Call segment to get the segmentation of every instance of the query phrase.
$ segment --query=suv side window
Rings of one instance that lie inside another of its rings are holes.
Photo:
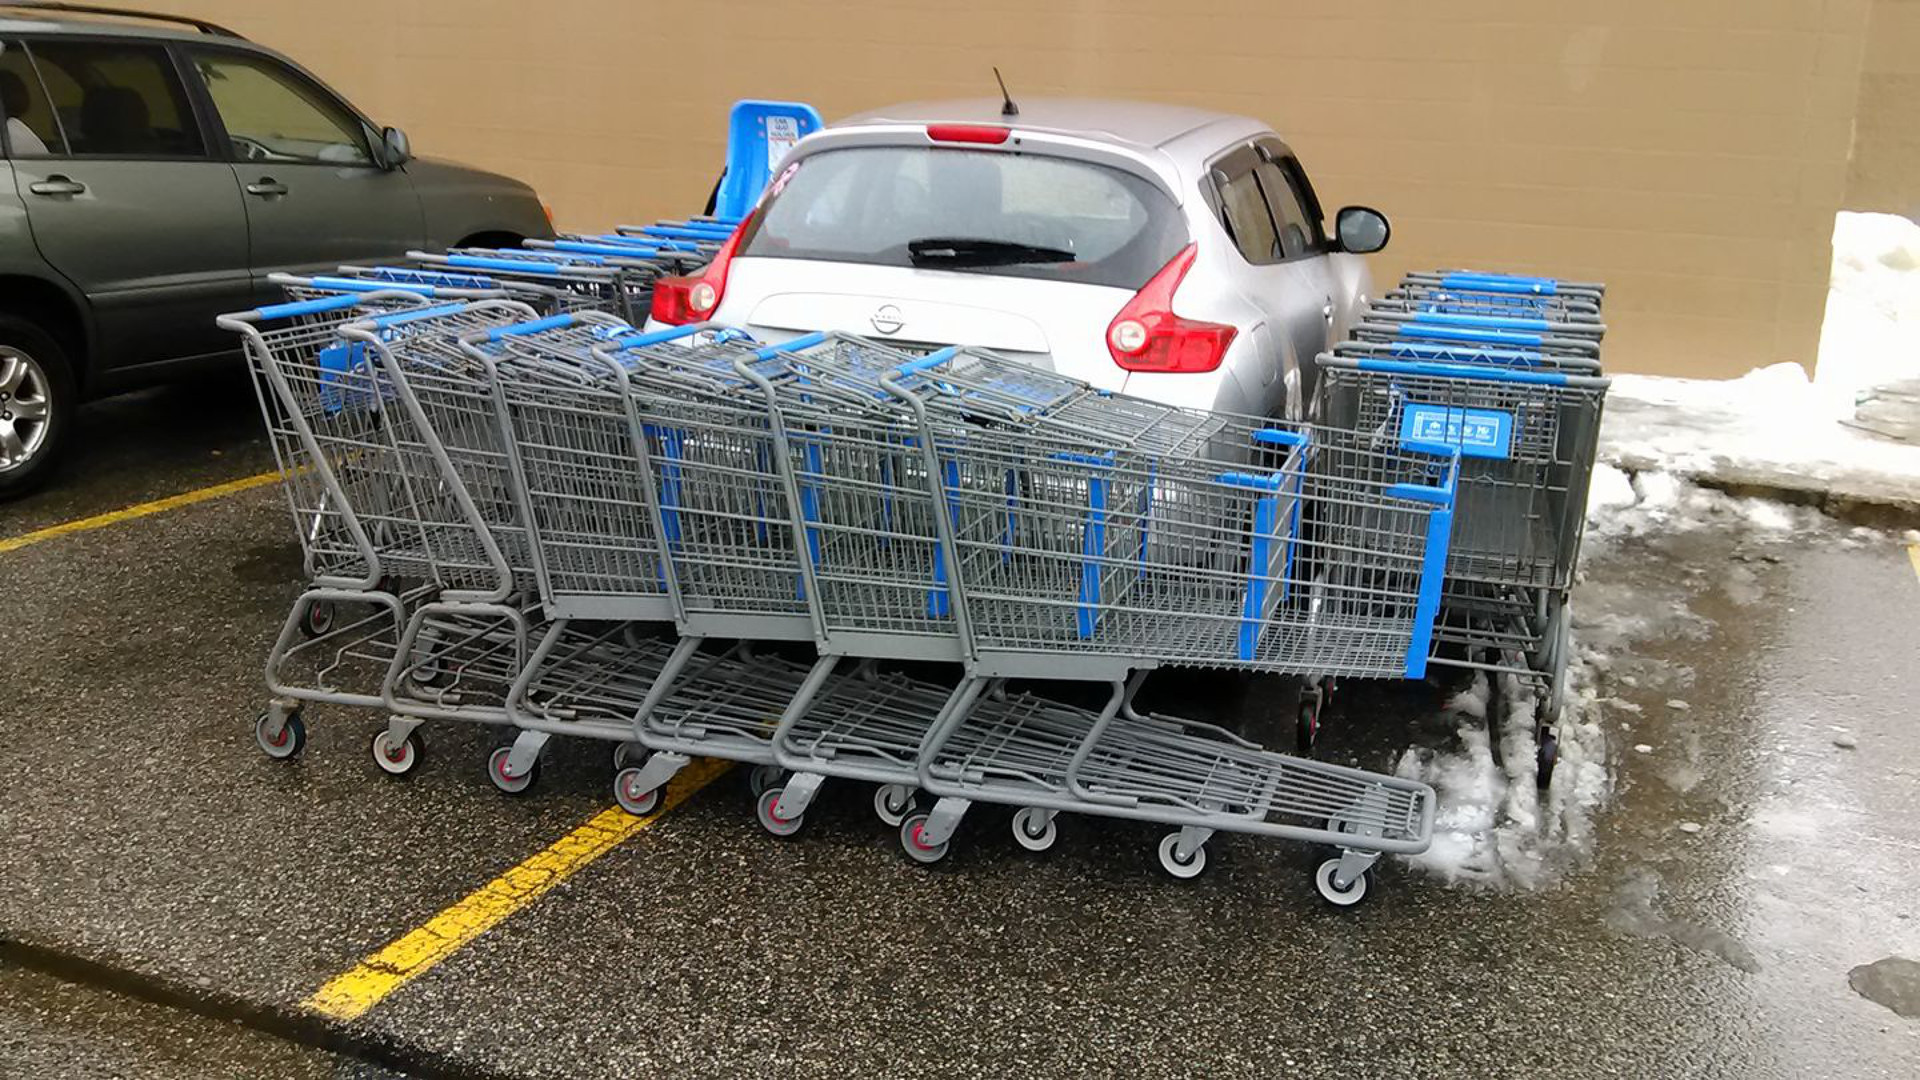
[[[206,149],[183,86],[164,47],[118,41],[36,41],[32,47],[33,58],[73,156],[202,158]]]
[[[0,128],[4,133],[6,152],[13,157],[38,157],[62,155],[66,152],[65,141],[36,71],[22,46],[16,42],[0,42],[0,118],[5,118]]]
[[[363,123],[287,69],[267,58],[235,52],[196,52],[193,59],[226,130],[233,157],[240,160],[306,162],[344,165],[372,165]]]
[[[1279,247],[1274,221],[1253,170],[1241,172],[1219,185],[1220,209],[1223,221],[1244,259],[1255,265],[1268,264],[1279,260]]]
[[[1316,242],[1315,229],[1296,188],[1281,162],[1263,161],[1255,171],[1277,227],[1280,259],[1289,259],[1312,253]]]

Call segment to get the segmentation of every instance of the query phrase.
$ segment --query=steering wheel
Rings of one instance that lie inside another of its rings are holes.
[[[272,160],[277,157],[268,147],[254,139],[244,136],[230,134],[229,137],[234,146],[241,151],[244,159],[250,161],[261,161]]]

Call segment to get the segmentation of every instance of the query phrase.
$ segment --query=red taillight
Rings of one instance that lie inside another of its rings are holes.
[[[662,277],[654,282],[649,315],[655,321],[670,325],[681,325],[710,318],[724,295],[730,263],[745,233],[752,223],[754,215],[750,213],[731,234],[702,273],[691,276]]]
[[[1010,129],[1002,126],[966,124],[929,124],[926,129],[929,138],[935,141],[980,144],[1004,144],[1010,136]]]
[[[1114,318],[1107,329],[1106,342],[1115,363],[1128,371],[1193,373],[1213,371],[1219,367],[1237,332],[1234,326],[1184,318],[1171,312],[1172,298],[1197,256],[1197,246],[1190,243],[1151,278]]]

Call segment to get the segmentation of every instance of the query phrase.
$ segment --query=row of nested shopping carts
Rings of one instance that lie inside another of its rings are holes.
[[[971,349],[914,357],[854,338],[815,335],[768,347],[714,326],[637,333],[631,287],[610,288],[594,264],[557,261],[526,277],[421,257],[412,266],[347,268],[328,278],[282,279],[293,300],[222,320],[244,336],[311,577],[269,654],[270,703],[254,730],[269,755],[293,756],[305,741],[302,705],[319,701],[386,712],[372,755],[391,774],[415,768],[427,720],[493,723],[514,732],[487,765],[501,790],[526,791],[554,734],[611,743],[617,801],[635,814],[657,809],[665,783],[696,755],[748,762],[761,825],[791,835],[828,776],[877,784],[873,804],[914,860],[937,861],[973,801],[1013,805],[1015,840],[1033,851],[1052,845],[1061,811],[1165,823],[1160,864],[1180,878],[1199,873],[1216,829],[1331,843],[1314,880],[1332,903],[1358,903],[1380,854],[1426,847],[1435,797],[1423,784],[1270,752],[1215,726],[1136,712],[1132,701],[1147,670],[1186,665],[1333,677],[1419,677],[1431,660],[1564,681],[1566,605],[1604,379],[1597,377],[1598,287],[1481,275],[1409,276],[1320,362],[1322,428],[1169,408],[1102,392]],[[1033,683],[1066,678],[1110,686],[1099,710],[1048,700]],[[896,661],[946,661],[961,668],[955,687],[898,671]],[[812,642],[812,663],[779,643]]]
[[[308,703],[358,706],[387,714],[371,745],[380,768],[403,775],[420,761],[420,725],[444,720],[495,724],[513,733],[487,766],[501,790],[526,790],[552,737],[599,738],[614,747],[616,800],[634,814],[654,812],[667,782],[697,755],[749,764],[761,826],[791,835],[828,777],[875,784],[874,807],[915,861],[938,861],[972,803],[1012,806],[1015,840],[1033,851],[1051,846],[1063,811],[1160,823],[1159,863],[1178,878],[1199,873],[1216,830],[1330,844],[1314,875],[1320,895],[1343,906],[1362,899],[1379,856],[1428,846],[1436,795],[1419,782],[1273,752],[1219,727],[1133,708],[1144,675],[1167,665],[1378,679],[1422,676],[1439,605],[1462,457],[1442,440],[1380,442],[1340,430],[1157,406],[966,348],[915,356],[852,337],[814,334],[770,346],[708,324],[644,334],[620,315],[521,291],[348,275],[346,282],[290,281],[297,298],[221,320],[244,337],[311,578],[269,652],[270,705],[254,726],[259,746],[275,757],[299,752]],[[1105,686],[1098,709],[1048,699],[1035,686],[1060,679]],[[930,681],[926,662],[958,667],[958,680]]]
[[[1374,446],[1414,440],[1443,440],[1462,453],[1456,509],[1440,613],[1432,634],[1431,663],[1482,670],[1497,692],[1508,675],[1534,687],[1538,784],[1549,786],[1558,756],[1558,724],[1568,689],[1570,599],[1586,516],[1586,502],[1608,382],[1600,364],[1602,284],[1457,270],[1410,273],[1393,289],[1370,302],[1346,341],[1319,358],[1318,415],[1322,421],[1363,434]],[[1302,704],[1301,730],[1306,741],[1317,723],[1318,691],[1311,691]]]

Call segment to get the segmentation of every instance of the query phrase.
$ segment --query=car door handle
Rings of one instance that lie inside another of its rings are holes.
[[[248,194],[263,197],[283,196],[288,194],[288,188],[270,177],[262,177],[259,181],[246,185],[245,189]]]
[[[30,184],[29,189],[32,193],[47,196],[69,196],[81,194],[87,190],[86,186],[63,175],[54,174],[43,181]]]
[[[1328,295],[1325,299],[1322,311],[1323,319],[1330,324],[1334,321],[1335,313],[1335,309],[1332,297]]]

